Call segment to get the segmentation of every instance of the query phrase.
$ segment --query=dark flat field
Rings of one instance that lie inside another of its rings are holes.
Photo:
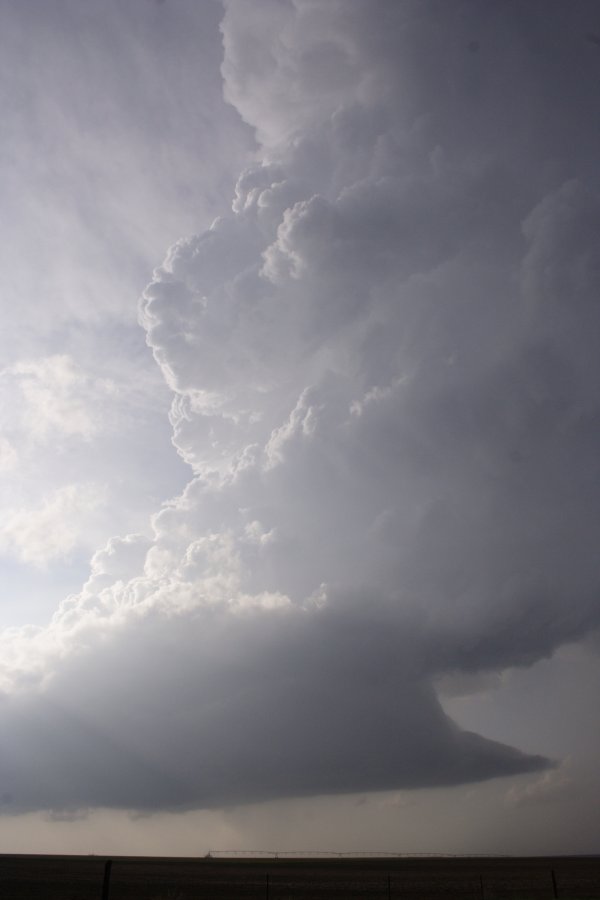
[[[112,857],[109,900],[235,900],[258,897],[262,900],[304,900],[326,898],[358,898],[450,900],[461,898],[473,900],[532,900],[557,897],[561,900],[600,900],[600,857],[512,858],[404,858],[392,857],[331,859],[295,858],[264,859]],[[15,900],[26,898],[51,900],[102,900],[106,857],[0,855],[0,897]]]

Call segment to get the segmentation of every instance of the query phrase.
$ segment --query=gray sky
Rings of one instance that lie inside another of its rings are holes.
[[[599,456],[597,355],[600,209],[597,168],[600,17],[595,2],[257,0],[2,3],[2,242],[1,496],[0,835],[7,850],[182,853],[246,847],[484,852],[595,852],[600,789],[597,772]]]

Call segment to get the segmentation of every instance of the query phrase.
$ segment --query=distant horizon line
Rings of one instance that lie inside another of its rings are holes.
[[[0,859],[8,857],[46,857],[69,858],[77,857],[86,858],[131,860],[136,859],[162,859],[185,860],[218,859],[271,859],[302,858],[306,859],[325,858],[353,858],[357,859],[374,858],[417,859],[422,858],[461,859],[549,859],[600,858],[600,853],[571,853],[567,852],[547,853],[502,853],[480,852],[396,851],[347,851],[313,850],[209,850],[196,855],[127,853],[77,852],[0,852]]]

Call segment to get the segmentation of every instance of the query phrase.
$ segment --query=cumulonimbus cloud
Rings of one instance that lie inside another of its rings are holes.
[[[533,662],[598,626],[598,407],[597,403],[598,251],[595,242],[600,206],[584,142],[568,147],[547,119],[532,127],[522,98],[556,117],[554,38],[562,33],[561,55],[573,57],[559,4],[545,4],[539,61],[528,54],[522,21],[487,3],[458,14],[458,4],[271,2],[228,2],[223,23],[225,95],[257,131],[264,156],[240,177],[231,214],[172,247],[141,300],[140,320],[174,397],[171,413],[175,445],[195,473],[187,489],[154,517],[154,541],[129,536],[96,555],[90,580],[79,595],[66,601],[45,631],[12,633],[4,667],[2,785],[6,810],[104,805],[144,809],[208,806],[284,796],[452,784],[544,768],[549,761],[461,731],[443,713],[431,684],[442,673],[494,670]],[[573,17],[583,29],[586,9]]]

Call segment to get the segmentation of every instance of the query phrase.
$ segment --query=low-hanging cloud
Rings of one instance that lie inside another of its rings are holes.
[[[155,515],[154,538],[117,538],[94,558],[91,577],[79,596],[66,600],[47,630],[11,632],[3,662],[1,789],[6,810],[104,805],[143,809],[211,806],[285,796],[454,784],[545,768],[549,761],[460,730],[443,712],[431,684],[442,674],[492,671],[533,662],[598,627],[598,450],[597,355],[600,204],[585,124],[587,86],[577,120],[565,93],[554,94],[565,60],[578,61],[566,82],[575,86],[600,64],[592,46],[581,61],[591,7],[580,4],[565,31],[563,5],[543,3],[543,22],[509,4],[258,2],[227,2],[223,25],[225,94],[262,140],[262,158],[239,177],[232,213],[172,247],[141,300],[139,320],[174,397],[171,413],[175,445],[195,474],[185,491]],[[564,142],[561,102],[584,139]],[[538,111],[540,125],[531,124],[527,103]],[[531,55],[532,27],[541,50]]]

